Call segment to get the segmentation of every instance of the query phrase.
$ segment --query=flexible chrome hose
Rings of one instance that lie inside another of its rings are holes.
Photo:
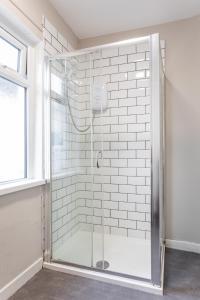
[[[71,107],[69,102],[69,98],[68,96],[67,103],[68,107],[72,123],[73,123],[75,129],[80,133],[84,133],[88,131],[91,127],[91,126],[93,123],[94,118],[94,114],[92,114],[92,124],[89,125],[85,128],[84,129],[80,128],[77,126],[72,113]]]

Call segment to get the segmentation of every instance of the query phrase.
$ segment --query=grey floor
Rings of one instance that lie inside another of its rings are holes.
[[[144,299],[153,300],[157,300],[161,299],[166,300],[176,300],[180,299],[183,300],[200,299],[200,255],[181,251],[166,249],[165,285],[164,296],[165,297],[152,295],[134,290],[87,279],[58,272],[47,270],[42,270],[36,275],[9,300],[81,300],[146,300]]]

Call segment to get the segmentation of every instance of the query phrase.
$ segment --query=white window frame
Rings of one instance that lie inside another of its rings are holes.
[[[1,26],[0,28],[0,36],[7,42],[12,45],[16,48],[20,50],[20,56],[19,61],[20,59],[19,71],[15,71],[4,65],[1,65],[1,67],[8,69],[13,72],[19,74],[21,74],[21,76],[26,77],[27,57],[27,46],[23,44],[24,43],[20,41],[5,29],[4,30]]]
[[[18,72],[0,64],[0,75],[6,79],[25,88],[26,90],[26,167],[26,178],[13,181],[8,181],[0,184],[0,195],[6,194],[13,191],[16,186],[16,190],[25,189],[25,185],[29,188],[33,183],[33,186],[40,185],[45,183],[44,177],[43,160],[43,114],[42,91],[42,76],[38,75],[42,73],[43,53],[41,49],[43,48],[41,43],[35,47],[29,45],[7,28],[4,29],[0,24],[0,35],[12,45],[21,50],[20,51],[21,60]],[[39,83],[40,81],[40,86],[35,86]]]

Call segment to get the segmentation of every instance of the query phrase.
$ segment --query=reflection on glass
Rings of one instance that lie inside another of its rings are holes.
[[[25,177],[25,88],[18,85],[1,77],[0,78],[0,139],[1,143],[0,152],[0,182],[4,182],[14,180],[21,179]]]
[[[4,66],[6,66],[16,71],[20,71],[18,70],[19,66],[19,58],[20,50],[18,49],[14,46],[9,43],[0,37],[0,64]]]

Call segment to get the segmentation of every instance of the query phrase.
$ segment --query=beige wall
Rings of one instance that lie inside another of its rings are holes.
[[[200,243],[200,174],[200,74],[200,16],[185,20],[142,29],[125,32],[83,40],[80,41],[79,46],[81,48],[112,42],[152,33],[159,32],[162,39],[166,39],[166,157],[167,161],[166,170],[166,235],[168,239],[180,240],[192,242]]]
[[[42,217],[41,212],[41,198],[42,192],[41,187],[37,187],[37,188],[25,190],[0,197],[0,289],[32,264],[38,259],[42,257],[42,242],[41,234],[42,230],[41,221]]]
[[[37,35],[42,38],[42,16],[45,15],[49,20],[57,29],[70,43],[74,48],[77,48],[78,40],[76,36],[68,25],[64,21],[56,11],[48,0],[1,0],[2,5],[4,5],[8,8],[13,11],[14,15],[16,15]]]

